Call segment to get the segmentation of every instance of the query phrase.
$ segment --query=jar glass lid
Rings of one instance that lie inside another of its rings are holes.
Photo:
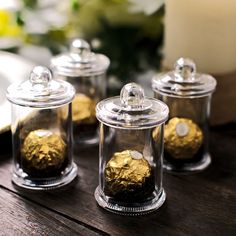
[[[171,96],[184,97],[199,97],[208,95],[214,91],[216,86],[216,81],[211,75],[205,74],[196,73],[196,66],[194,62],[190,59],[184,58],[180,58],[175,62],[174,70],[167,73],[163,73],[159,74],[152,79],[152,87],[155,92],[162,94]]]
[[[53,71],[58,74],[71,77],[82,76],[87,76],[98,75],[104,73],[107,69],[111,61],[105,55],[101,54],[96,54],[91,52],[90,45],[85,41],[81,39],[75,39],[72,43],[70,47],[70,51],[64,54],[61,54],[51,59],[51,67]]]
[[[75,89],[72,85],[65,81],[59,80],[53,80],[51,71],[47,68],[42,66],[37,66],[33,68],[33,69],[30,75],[29,80],[19,83],[15,83],[9,86],[7,90],[7,97],[9,101],[15,104],[31,107],[40,108],[44,108],[64,105],[72,101],[74,97],[75,93]]]
[[[125,85],[122,89],[119,97],[113,97],[103,100],[97,104],[96,109],[96,115],[99,121],[109,126],[126,129],[142,129],[154,127],[165,122],[168,117],[169,110],[166,104],[154,98],[146,98],[144,94],[142,87],[135,83],[130,83]]]

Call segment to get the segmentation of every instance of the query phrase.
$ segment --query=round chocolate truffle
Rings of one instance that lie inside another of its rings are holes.
[[[95,110],[96,104],[94,100],[83,94],[77,94],[74,99],[72,103],[72,121],[78,124],[91,124],[96,123],[96,119]]]
[[[32,131],[28,134],[23,143],[21,151],[22,157],[22,162],[23,162],[27,172],[35,173],[36,176],[38,173],[48,173],[48,172],[60,169],[63,164],[65,160],[66,149],[66,145],[61,136],[49,130],[39,129],[38,130]]]
[[[179,118],[175,117],[175,118],[170,119],[168,123],[165,125],[164,136],[165,151],[173,157],[173,158],[178,159],[189,159],[191,158],[197,153],[203,142],[203,134],[199,126],[190,119],[183,118]]]
[[[115,153],[107,164],[105,170],[105,178],[106,182],[105,191],[107,195],[114,197],[118,200],[129,202],[138,201],[145,199],[154,191],[154,184],[151,166],[141,153],[131,150],[127,150]]]

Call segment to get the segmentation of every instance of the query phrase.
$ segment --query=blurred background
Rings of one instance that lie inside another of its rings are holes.
[[[153,96],[151,88],[151,79],[156,72],[166,70],[173,70],[173,65],[179,57],[188,57],[194,60],[197,66],[197,71],[213,75],[217,80],[217,88],[212,101],[212,107],[211,124],[218,125],[236,121],[236,95],[235,91],[236,85],[236,29],[235,25],[236,19],[236,0],[230,0],[223,1],[216,0],[213,5],[211,0],[186,0],[180,1],[166,0],[51,0],[0,0],[0,59],[1,67],[0,74],[1,78],[12,77],[1,81],[0,105],[5,104],[4,96],[6,87],[16,79],[23,79],[28,78],[28,74],[33,65],[42,65],[49,66],[50,58],[54,55],[68,51],[71,41],[79,37],[88,41],[91,45],[93,51],[104,54],[110,58],[111,62],[108,72],[108,96],[118,95],[123,84],[132,81],[136,81],[144,87],[147,96]],[[15,54],[4,54],[4,52],[10,52]]]
[[[9,1],[0,0],[0,50],[10,51],[18,54],[38,64],[42,64],[48,66],[51,56],[60,53],[67,51],[70,43],[75,38],[80,37],[86,40],[91,44],[92,50],[107,55],[111,60],[111,65],[108,72],[109,85],[111,93],[117,93],[124,83],[138,79],[138,77],[148,75],[159,68],[162,55],[163,29],[163,19],[164,11],[163,0],[64,0],[60,1],[54,0],[7,0]]]

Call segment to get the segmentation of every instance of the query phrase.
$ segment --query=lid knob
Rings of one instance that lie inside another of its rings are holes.
[[[91,52],[90,46],[85,40],[81,39],[75,39],[71,44],[70,49],[71,53],[82,55],[86,54]]]
[[[50,70],[48,68],[41,66],[37,66],[35,67],[34,67],[30,74],[30,78],[29,79],[31,83],[33,86],[37,86],[39,88],[43,88],[47,87],[48,84],[52,78],[52,74]]]
[[[142,108],[143,103],[145,98],[144,91],[141,86],[135,83],[128,83],[130,84],[126,84],[122,89],[120,94],[120,98],[123,105],[125,107],[132,110],[133,109]]]
[[[174,68],[175,66],[175,70],[174,72],[177,79],[182,80],[193,80],[196,72],[196,66],[194,62],[190,59],[186,58],[179,58],[176,62]]]

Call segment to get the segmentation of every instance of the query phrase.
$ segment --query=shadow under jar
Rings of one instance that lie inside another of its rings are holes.
[[[71,102],[75,94],[74,87],[65,81],[53,80],[51,73],[46,67],[38,66],[32,70],[29,80],[23,82],[10,85],[7,91],[7,98],[12,104],[12,123],[11,127],[12,131],[13,146],[14,166],[12,181],[17,185],[24,188],[35,190],[43,190],[60,187],[69,183],[77,176],[77,167],[72,160],[72,133],[71,110]]]
[[[163,126],[168,116],[168,107],[163,103],[157,99],[145,98],[143,89],[135,83],[131,83],[124,86],[119,97],[114,97],[103,100],[96,106],[96,113],[97,117],[100,122],[99,171],[99,185],[96,189],[95,194],[95,198],[100,206],[114,213],[130,215],[137,215],[147,213],[155,210],[161,206],[165,200],[165,193],[162,184],[162,165],[163,143]]]
[[[199,171],[205,169],[211,162],[211,157],[208,148],[208,129],[210,112],[211,96],[216,86],[216,81],[212,76],[205,74],[200,74],[196,73],[196,67],[194,62],[190,59],[180,58],[176,62],[174,71],[160,74],[153,78],[152,83],[152,87],[154,91],[154,96],[167,104],[170,110],[169,120],[165,126],[164,137],[164,168],[169,171],[182,172],[186,172]]]
[[[76,90],[76,94],[72,104],[73,139],[76,145],[74,145],[76,149],[79,148],[98,144],[99,137],[98,136],[98,122],[96,118],[95,111],[96,104],[106,96],[106,89],[107,85],[106,78],[106,72],[110,63],[109,59],[104,55],[91,52],[89,44],[85,41],[81,39],[75,39],[72,43],[69,52],[52,58],[51,63],[51,67],[55,76],[58,78],[65,80],[72,84]]]

